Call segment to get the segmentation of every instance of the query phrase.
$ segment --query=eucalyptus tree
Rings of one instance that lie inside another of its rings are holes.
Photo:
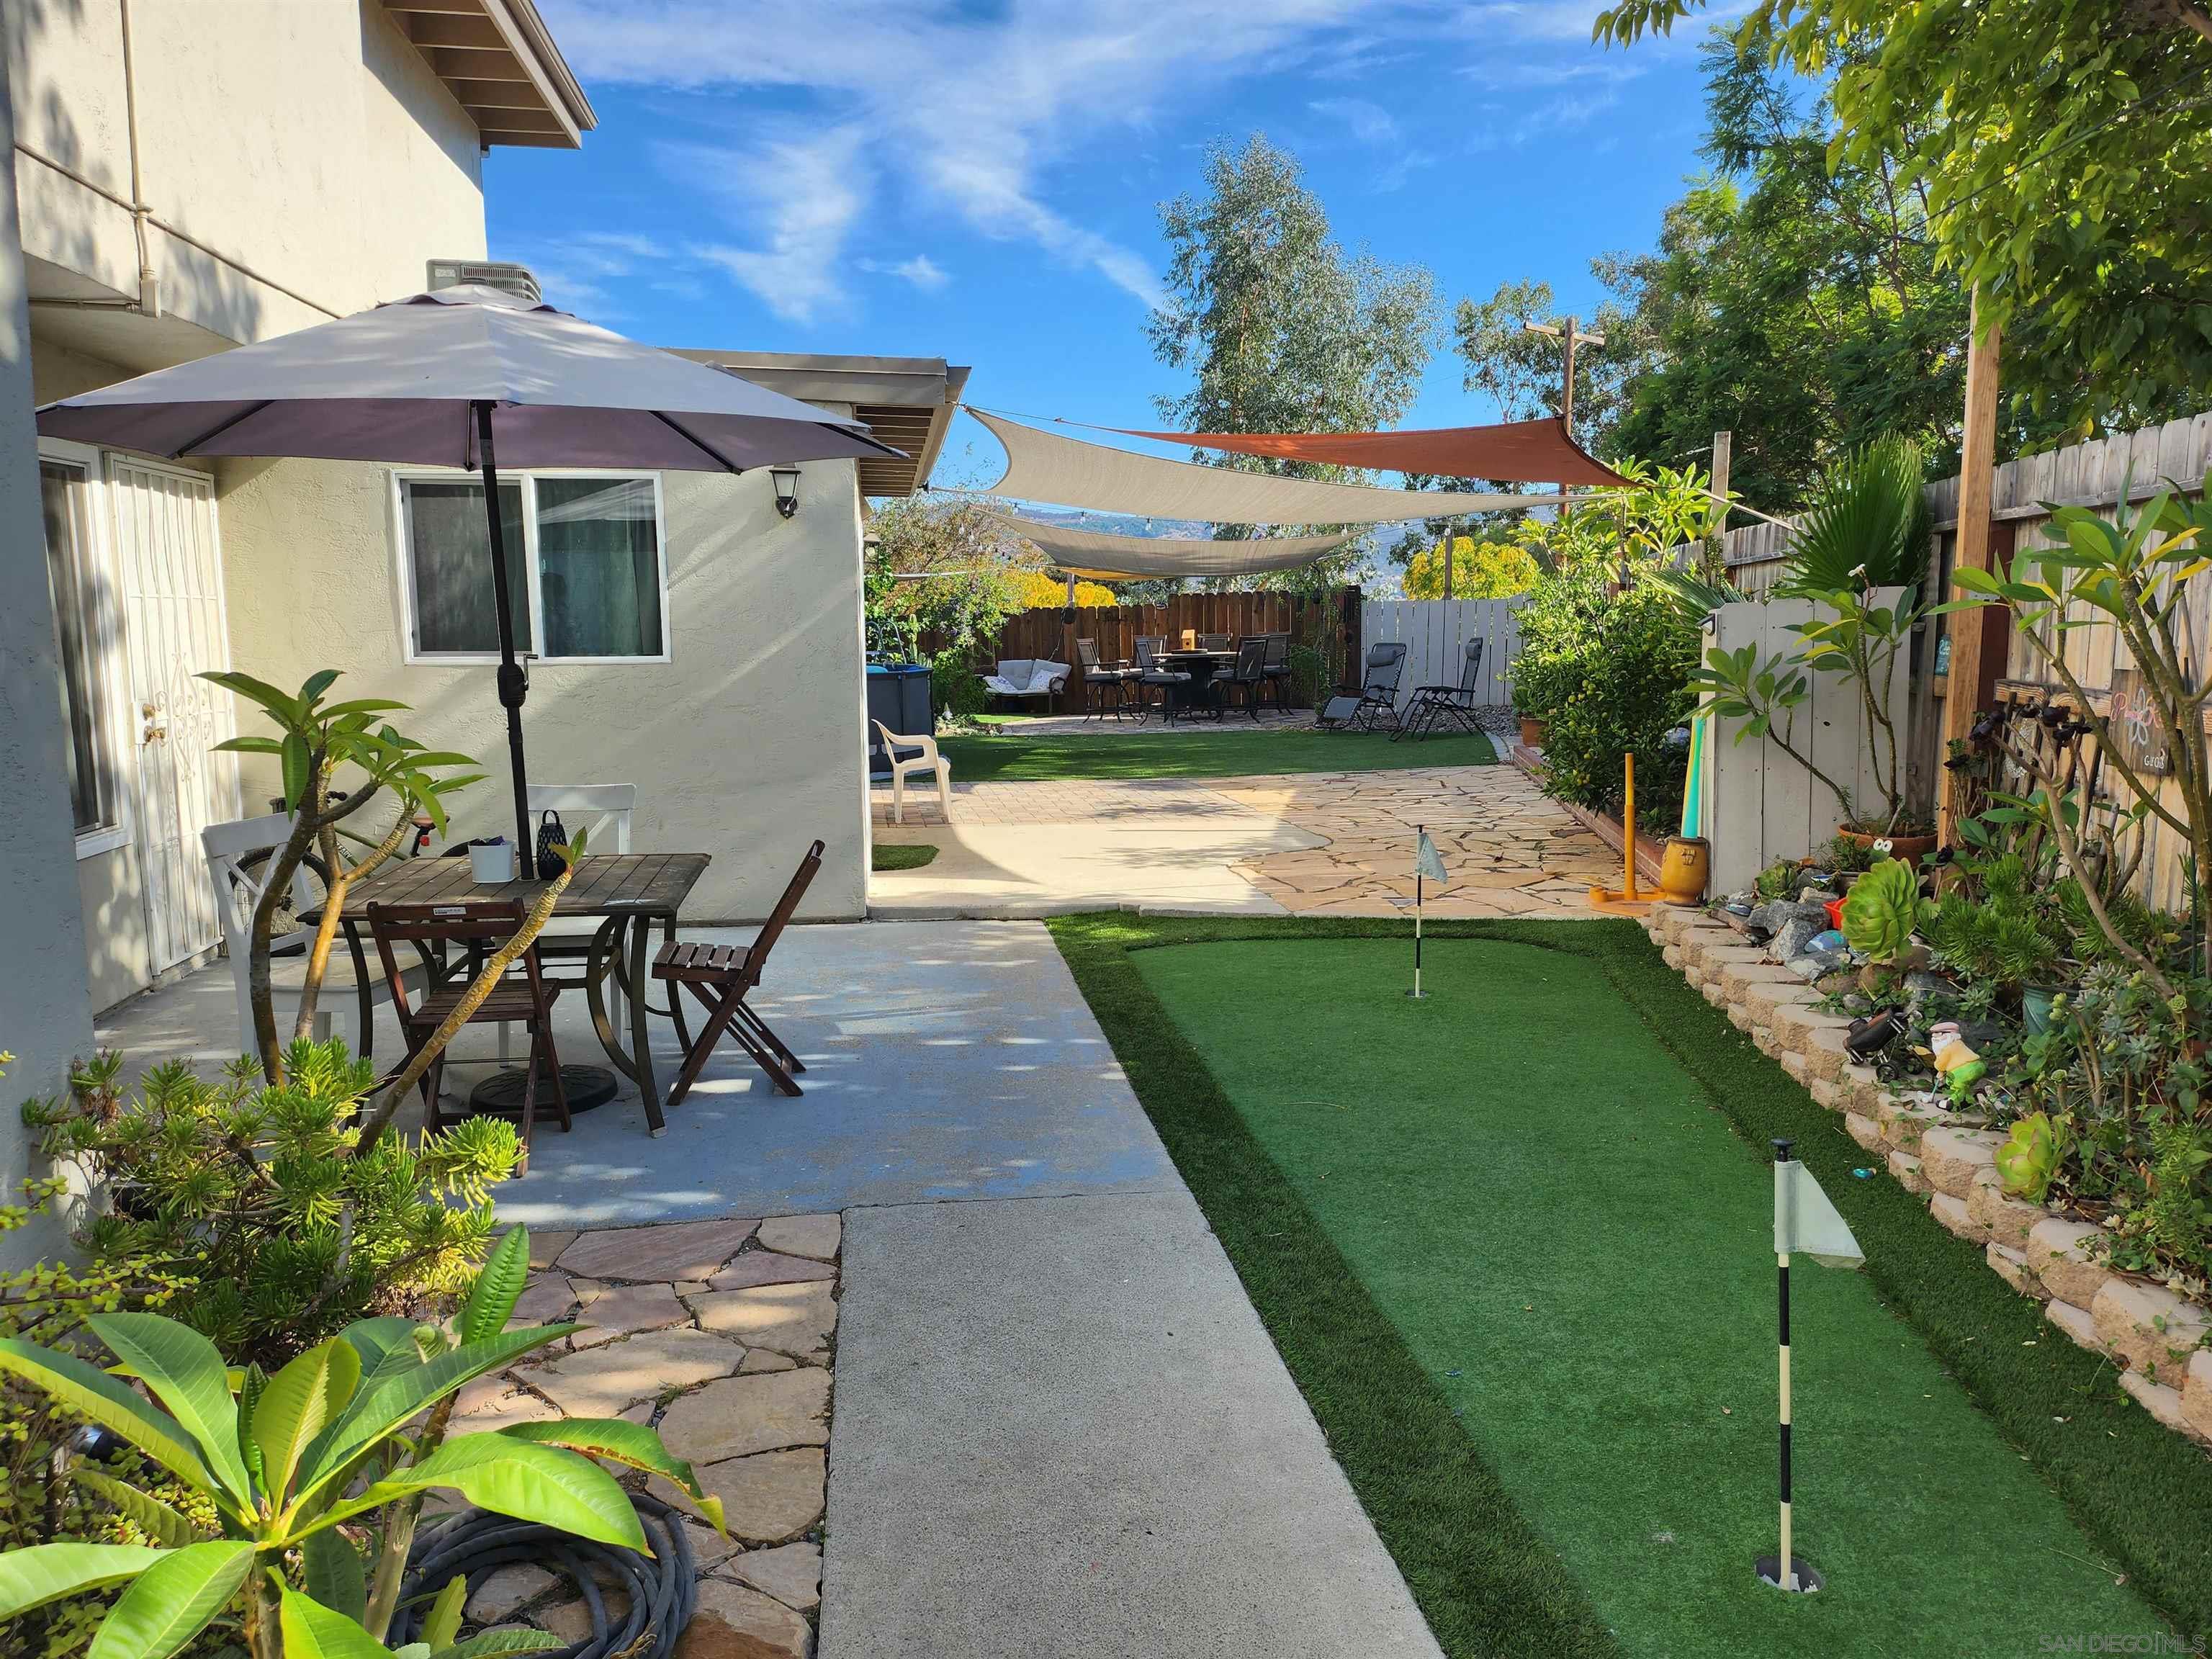
[[[1188,429],[1237,432],[1370,431],[1395,424],[1415,401],[1438,333],[1434,276],[1423,265],[1385,264],[1364,250],[1348,252],[1334,238],[1324,205],[1304,183],[1297,158],[1256,132],[1237,150],[1218,143],[1207,154],[1203,189],[1162,205],[1160,224],[1171,252],[1164,301],[1148,321],[1147,334],[1158,361],[1192,377],[1182,392],[1155,399],[1160,416]],[[1364,481],[1357,469],[1265,458],[1204,455],[1208,463],[1234,470],[1341,481]],[[1326,586],[1361,556],[1355,551],[1308,568],[1267,578],[1272,586]]]

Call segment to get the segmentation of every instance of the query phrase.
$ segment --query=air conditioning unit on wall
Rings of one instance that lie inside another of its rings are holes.
[[[459,284],[484,284],[504,291],[535,304],[542,302],[543,297],[533,273],[525,265],[514,263],[441,259],[427,261],[427,284],[431,290]]]

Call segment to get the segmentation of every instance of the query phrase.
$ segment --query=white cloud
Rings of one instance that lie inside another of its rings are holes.
[[[950,281],[949,274],[926,254],[917,254],[902,261],[887,262],[865,257],[856,261],[858,268],[866,272],[898,277],[925,291],[934,291],[945,286]]]
[[[1153,262],[1093,222],[1085,209],[1050,200],[1053,167],[1100,131],[1141,130],[1165,106],[1203,108],[1225,83],[1299,68],[1319,75],[1373,53],[1381,22],[1455,14],[1454,0],[1016,0],[981,13],[955,0],[917,0],[895,8],[871,0],[643,0],[618,10],[584,0],[544,0],[567,58],[587,79],[691,90],[742,89],[772,94],[785,117],[794,105],[831,130],[866,135],[854,155],[867,178],[842,182],[825,200],[806,204],[787,191],[775,203],[772,234],[756,245],[714,247],[713,258],[790,318],[815,314],[839,295],[836,265],[875,176],[897,175],[928,204],[947,209],[978,234],[1034,245],[1066,264],[1091,270],[1149,306],[1159,296]],[[750,103],[738,118],[757,118]]]
[[[754,294],[780,319],[805,325],[846,300],[836,270],[850,228],[864,207],[871,184],[859,125],[774,137],[748,150],[669,143],[658,148],[663,170],[716,201],[727,222],[754,234],[749,246],[704,242],[688,248],[691,257],[719,267]]]
[[[1311,100],[1307,106],[1314,112],[1341,124],[1354,139],[1361,143],[1379,148],[1395,144],[1401,141],[1401,130],[1395,118],[1382,106],[1366,100],[1346,96]]]
[[[697,250],[791,320],[805,321],[837,307],[857,220],[876,205],[879,183],[989,239],[1031,245],[1068,266],[1090,270],[1149,307],[1159,298],[1155,255],[1127,245],[1090,204],[1067,201],[1054,189],[1058,166],[1103,137],[1123,143],[1164,117],[1222,111],[1236,82],[1289,74],[1343,93],[1310,104],[1370,148],[1396,150],[1376,173],[1375,187],[1391,190],[1432,157],[1406,147],[1398,118],[1355,88],[1389,81],[1403,64],[1471,49],[1490,62],[1540,67],[1568,52],[1587,56],[1589,23],[1601,0],[1006,0],[982,8],[964,0],[540,0],[567,58],[588,81],[740,95],[687,104],[684,120],[727,123],[726,140],[666,146],[663,163],[678,182],[711,189],[738,237],[702,239]],[[932,280],[919,270],[898,273],[925,289]]]

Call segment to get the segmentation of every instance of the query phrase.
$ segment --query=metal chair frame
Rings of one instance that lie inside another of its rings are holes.
[[[1480,732],[1477,697],[1482,683],[1481,667],[1485,642],[1477,639],[1466,643],[1462,678],[1457,685],[1428,685],[1414,689],[1396,731],[1391,736],[1394,742],[1408,736],[1424,738],[1435,733],[1440,724],[1449,722],[1470,735]]]

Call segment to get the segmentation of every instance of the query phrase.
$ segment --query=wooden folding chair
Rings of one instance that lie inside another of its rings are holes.
[[[459,1002],[474,976],[475,963],[518,933],[527,912],[521,900],[368,905],[367,916],[391,990],[391,997],[411,1060]],[[549,1082],[562,1131],[572,1128],[552,1028],[552,1009],[560,988],[545,981],[535,941],[466,1019],[468,1024],[518,1023],[528,1031],[531,1045],[519,1126],[523,1155],[520,1170],[527,1170],[540,1078]],[[445,954],[450,946],[462,946],[462,960],[442,986],[412,1001],[393,951],[400,942]],[[442,1053],[430,1063],[422,1081],[427,1129],[442,1127],[439,1101],[447,1055]]]
[[[747,1003],[746,997],[759,983],[765,962],[821,865],[824,842],[815,840],[758,934],[749,946],[713,945],[700,941],[672,942],[660,947],[653,967],[653,978],[671,981],[671,998],[678,1037],[687,1051],[683,1067],[667,1098],[671,1107],[682,1101],[726,1031],[759,1064],[780,1093],[798,1097],[802,1091],[792,1075],[806,1068]],[[696,1042],[690,1036],[682,1014],[679,991],[688,990],[707,1011],[708,1019]]]

